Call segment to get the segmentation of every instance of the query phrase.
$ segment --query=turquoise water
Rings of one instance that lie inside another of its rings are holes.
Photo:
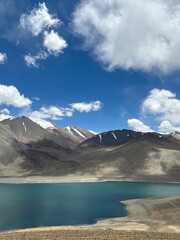
[[[119,202],[128,199],[154,197],[171,196],[180,195],[180,185],[172,184],[137,183],[113,182],[107,182],[105,183],[74,183],[52,184],[0,184],[0,231],[38,227],[49,226],[72,225],[93,224],[99,219],[118,217],[124,216],[127,214],[125,205]]]

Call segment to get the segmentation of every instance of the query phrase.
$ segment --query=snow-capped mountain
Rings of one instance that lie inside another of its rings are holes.
[[[48,139],[53,141],[58,144],[59,144],[64,147],[73,148],[77,146],[77,145],[90,137],[94,136],[93,135],[92,133],[84,129],[78,127],[72,126],[74,127],[68,127],[64,129],[59,127],[52,123],[52,127],[44,129],[38,124],[34,122],[26,117],[22,116],[17,118],[11,119],[7,119],[1,122],[0,123],[2,125],[6,127],[6,131],[10,132],[12,136],[22,143],[29,143],[39,141],[44,139]]]
[[[81,143],[89,138],[93,137],[95,135],[89,131],[79,127],[73,126],[68,126],[65,128],[60,128],[54,124],[53,123],[53,127],[45,129],[49,132],[54,135],[62,141],[64,142],[64,146],[67,146],[72,148],[77,146],[77,145]]]
[[[91,132],[85,129],[79,127],[73,126],[68,126],[65,128],[65,132],[66,131],[79,140],[79,142],[82,142],[94,136],[95,135]]]

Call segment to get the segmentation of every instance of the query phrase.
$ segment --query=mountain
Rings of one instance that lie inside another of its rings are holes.
[[[23,143],[35,142],[39,140],[41,140],[45,138],[48,138],[48,132],[39,125],[31,120],[25,117],[20,117],[12,119],[7,119],[3,121],[0,122],[1,127],[2,125],[5,126],[9,133],[11,133],[12,137]]]
[[[71,175],[79,178],[80,182],[83,178],[90,179],[95,178],[99,180],[120,180],[147,181],[174,182],[180,182],[180,146],[179,133],[165,135],[157,133],[145,133],[128,130],[118,130],[110,131],[94,135],[90,131],[74,126],[69,126],[65,128],[60,128],[55,125],[49,129],[44,129],[40,126],[29,119],[24,117],[14,119],[10,119],[0,122],[0,177],[21,177],[44,176],[48,178],[54,176],[58,177]]]
[[[171,133],[170,136],[171,136],[179,140],[180,140],[180,132],[176,131],[174,132],[176,133]]]
[[[65,174],[71,172],[79,166],[79,162],[73,159],[77,152],[75,148],[81,141],[81,136],[74,136],[64,129],[57,128],[54,124],[54,128],[50,130],[42,128],[42,127],[31,120],[25,117],[21,117],[13,119],[8,119],[0,122],[0,131],[1,135],[0,148],[0,176],[16,176],[39,175],[54,175]],[[86,138],[88,134],[88,131],[81,129],[82,132],[86,133]],[[93,134],[89,132],[89,137]]]
[[[140,141],[148,140],[150,142],[158,145],[161,146],[165,145],[165,147],[169,146],[170,148],[175,145],[179,145],[179,142],[176,134],[165,135],[153,132],[144,133],[140,132],[136,132],[131,130],[122,129],[124,130],[117,130],[105,132],[96,135],[91,138],[86,140],[81,143],[81,147],[103,147],[122,145],[129,143]]]
[[[75,147],[79,144],[85,140],[94,136],[91,132],[82,128],[74,126],[68,126],[65,128],[60,128],[53,124],[53,127],[49,128],[47,128],[48,132],[49,132],[54,135],[59,139],[59,141],[61,140],[60,144],[65,146],[68,147],[74,148]]]
[[[1,122],[0,121],[0,125],[4,125],[12,135],[14,138],[23,143],[28,143],[35,142],[46,139],[50,140],[64,147],[70,148],[74,148],[80,143],[88,138],[88,137],[92,137],[94,135],[92,133],[84,129],[77,127],[68,127],[64,129],[57,127],[54,123],[52,128],[43,129],[41,126],[29,119],[23,116],[17,118],[11,119],[7,119]]]
[[[84,174],[94,173],[98,178],[103,180],[106,179],[122,180],[126,179],[138,181],[180,182],[180,141],[170,135],[164,135],[156,133],[142,133],[129,130],[117,130],[115,131],[111,131],[99,134],[87,140],[80,144],[81,151],[78,157],[81,164],[78,170]]]

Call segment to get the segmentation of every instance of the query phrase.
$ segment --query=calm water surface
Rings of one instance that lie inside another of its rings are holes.
[[[95,223],[98,219],[109,218],[124,216],[127,214],[125,205],[119,202],[128,199],[180,195],[180,185],[172,184],[135,183],[115,182],[108,182],[106,183],[74,183],[52,184],[0,184],[0,231],[37,227],[48,226],[73,225],[91,224]]]

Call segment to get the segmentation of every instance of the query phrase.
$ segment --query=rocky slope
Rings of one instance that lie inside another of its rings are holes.
[[[83,138],[84,140],[88,135],[88,131],[79,128],[79,137],[77,133],[75,134],[70,134],[67,130],[58,128],[54,125],[54,129],[44,129],[36,123],[25,117],[21,117],[14,119],[8,119],[0,122],[0,135],[1,139],[0,144],[0,176],[10,176],[45,175],[55,175],[67,174],[74,171],[79,165],[78,161],[74,160],[74,157],[78,152],[74,149],[82,140],[81,134],[84,133]],[[89,137],[93,134],[89,132]]]
[[[55,126],[51,128],[47,128],[48,132],[49,132],[54,135],[59,139],[59,144],[63,145],[67,147],[73,148],[75,147],[82,142],[94,136],[91,132],[82,128],[74,126],[68,126],[65,128],[60,128],[53,124]]]
[[[140,141],[147,140],[153,143],[155,143],[159,145],[165,145],[165,147],[169,146],[170,148],[174,146],[175,145],[179,145],[179,139],[177,134],[176,133],[168,135],[159,134],[159,133],[152,132],[147,133],[137,132],[130,130],[122,129],[124,130],[119,130],[104,132],[96,135],[91,138],[86,140],[81,143],[81,147],[103,147],[123,145],[129,143]]]
[[[69,126],[64,129],[55,126],[52,128],[44,129],[29,119],[24,117],[8,120],[0,122],[0,177],[53,176],[59,177],[68,175],[79,176],[80,179],[84,177],[94,177],[99,180],[134,180],[170,182],[180,182],[180,141],[177,137],[177,133],[168,135],[164,135],[156,133],[144,133],[127,130],[116,130],[94,135],[90,132],[81,128],[73,126]]]

